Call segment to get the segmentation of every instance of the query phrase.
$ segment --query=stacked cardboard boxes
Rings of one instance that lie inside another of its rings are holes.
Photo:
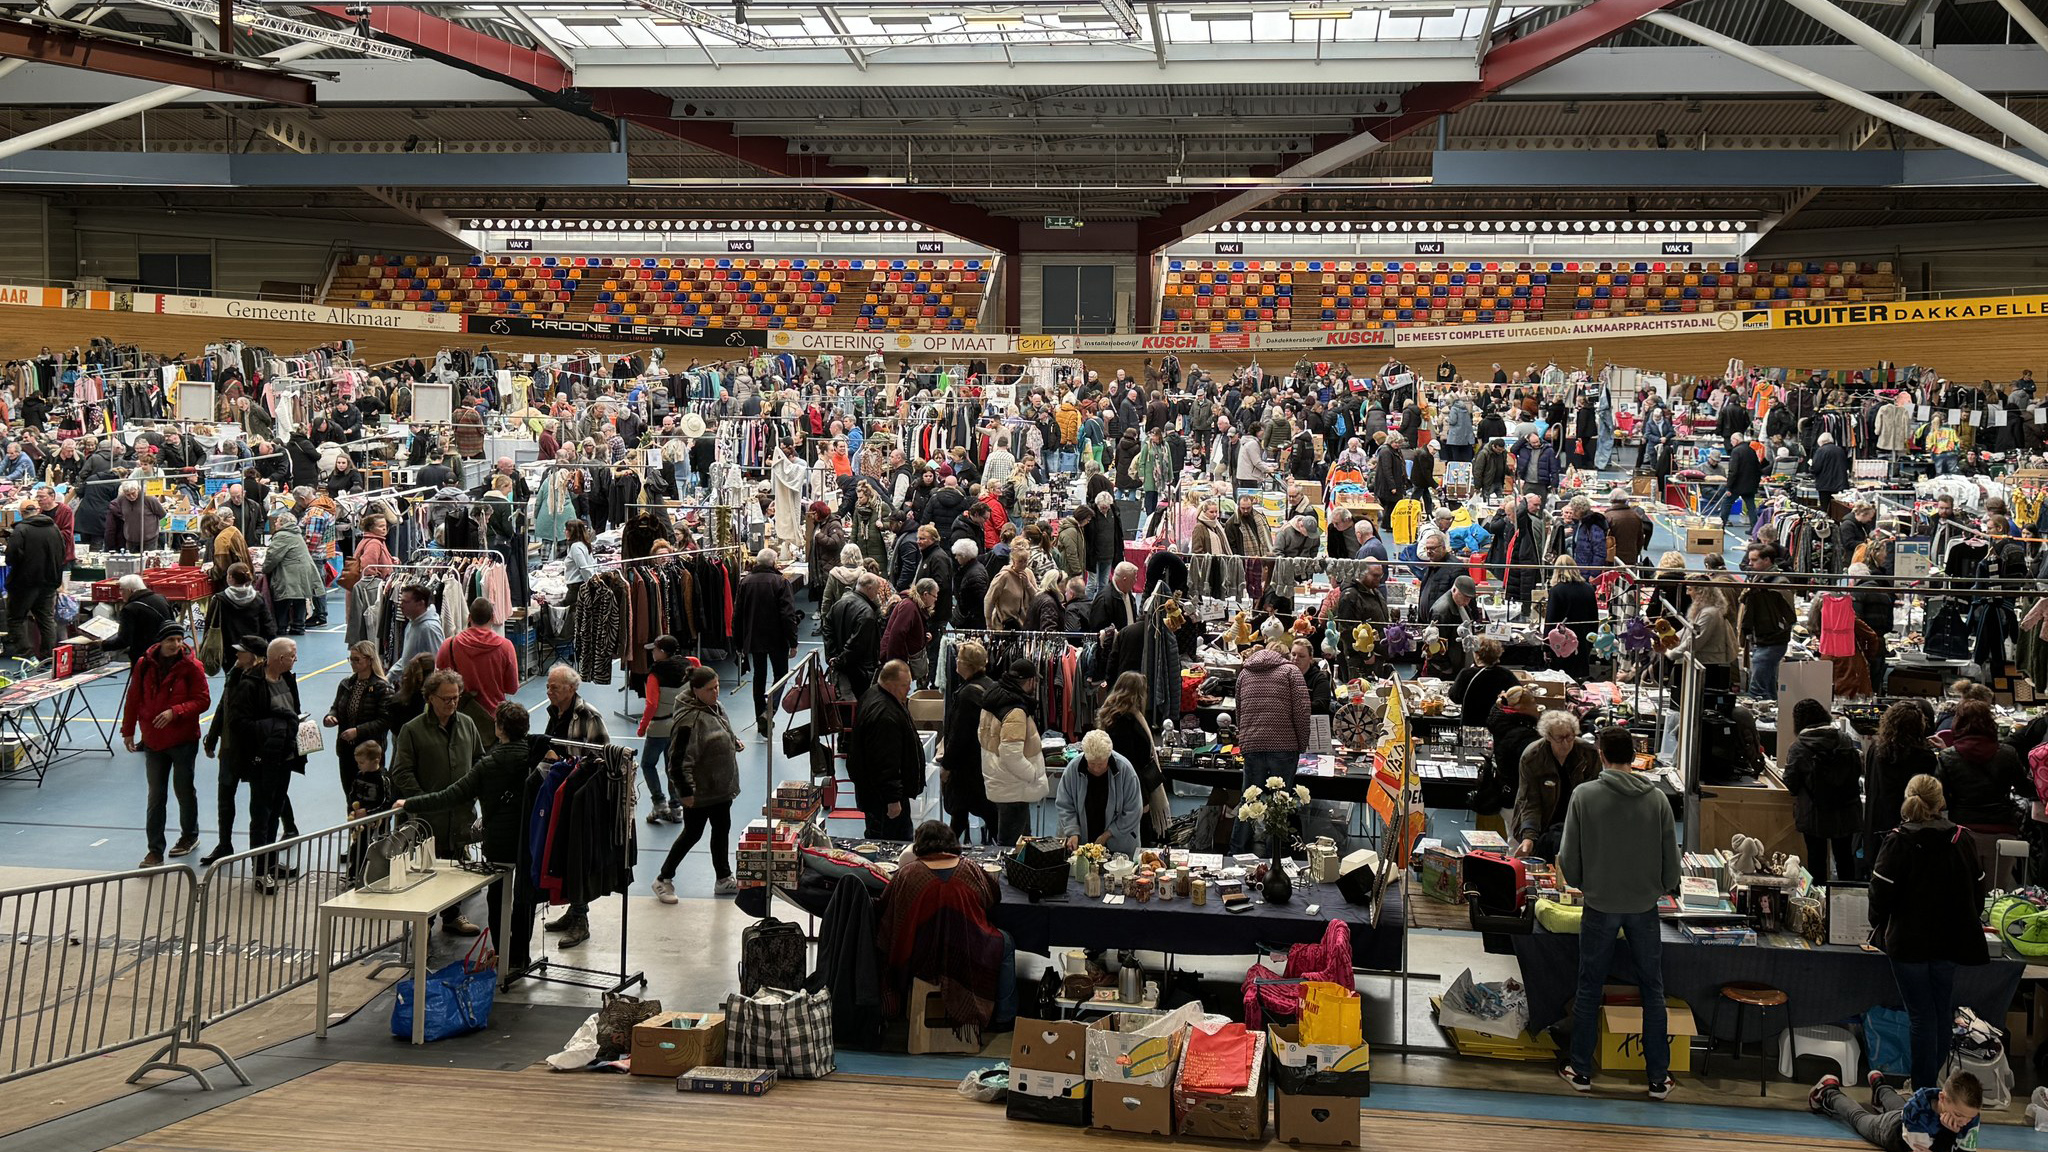
[[[1266,1035],[1254,1032],[1250,1037],[1251,1042],[1246,1086],[1234,1092],[1219,1095],[1191,1090],[1187,1079],[1191,1062],[1183,1061],[1176,1076],[1174,1091],[1174,1110],[1177,1134],[1195,1138],[1263,1143],[1268,1107],[1265,1071]]]
[[[1271,1056],[1270,1074],[1274,1085],[1274,1118],[1276,1138],[1283,1142],[1304,1145],[1358,1147],[1361,1139],[1360,1099],[1370,1095],[1370,1050],[1364,1043],[1353,1046],[1300,1043],[1295,1025],[1272,1027],[1267,1034]]]
[[[1090,1085],[1085,1074],[1088,1028],[1080,1022],[1020,1018],[1016,1021],[1011,1059],[1011,1078],[1005,1110],[1009,1118],[1079,1127],[1088,1126],[1090,1119]]]
[[[1186,1040],[1188,1009],[1161,1016],[1137,1013],[1111,1013],[1098,1020],[1087,1031],[1087,1073],[1092,1101],[1092,1127],[1120,1132],[1171,1136],[1174,1132],[1173,1087]],[[1199,1003],[1188,1007],[1199,1014]]]

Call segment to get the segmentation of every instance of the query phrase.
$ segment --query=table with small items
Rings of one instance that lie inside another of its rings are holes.
[[[1662,966],[1665,995],[1685,1000],[1704,1021],[1722,985],[1741,982],[1763,983],[1788,994],[1786,1027],[1816,1026],[1854,1018],[1872,1006],[1899,1006],[1900,1000],[1890,965],[1883,952],[1856,946],[1814,944],[1789,933],[1769,933],[1753,944],[1712,944],[1691,940],[1675,922],[1662,923]],[[1530,1005],[1528,1030],[1534,1033],[1571,1018],[1576,991],[1579,957],[1578,936],[1548,932],[1539,927],[1531,934],[1511,937]],[[2024,962],[1996,957],[1987,965],[1957,967],[1954,999],[1988,1021],[2003,1021],[2019,987]],[[1610,982],[1635,985],[1639,979],[1629,948],[1616,947],[1610,969]]]
[[[100,752],[112,755],[114,722],[99,718],[85,689],[90,685],[128,670],[126,662],[112,662],[60,679],[48,677],[17,681],[0,691],[0,762],[0,780],[24,779],[33,776],[39,786],[57,762],[75,755]],[[84,744],[63,744],[69,726],[76,719],[91,724],[95,735]]]

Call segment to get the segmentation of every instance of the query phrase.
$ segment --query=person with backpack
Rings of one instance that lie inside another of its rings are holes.
[[[1791,714],[1798,737],[1785,756],[1784,783],[1793,796],[1795,829],[1805,837],[1808,867],[1816,884],[1827,884],[1830,875],[1829,856],[1832,852],[1834,878],[1847,883],[1860,879],[1855,850],[1855,835],[1863,826],[1861,755],[1835,724],[1826,707],[1810,697],[1796,701]]]
[[[1980,700],[1966,699],[1955,709],[1949,749],[1939,754],[1935,776],[1941,782],[1950,806],[1950,819],[1963,830],[1963,844],[1974,849],[1979,869],[1993,877],[1993,887],[2011,887],[2011,865],[1998,855],[1997,841],[2018,836],[2022,815],[2012,799],[2015,794],[2031,790],[2031,780],[2016,749],[1999,740],[1996,721],[1990,705]]]

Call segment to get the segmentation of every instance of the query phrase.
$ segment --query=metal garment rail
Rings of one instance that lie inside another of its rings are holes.
[[[628,945],[631,895],[619,892],[618,897],[621,911],[618,967],[615,971],[568,964],[543,956],[516,973],[508,973],[503,979],[504,987],[519,979],[529,979],[603,990],[616,995],[633,986],[648,984],[644,972],[629,972]],[[547,737],[551,744],[567,748],[601,751],[617,746],[558,737]],[[626,759],[625,770],[629,781],[637,770],[631,750],[620,747]],[[514,914],[532,916],[540,914],[534,905],[514,909]],[[633,820],[633,813],[629,812],[626,819]]]

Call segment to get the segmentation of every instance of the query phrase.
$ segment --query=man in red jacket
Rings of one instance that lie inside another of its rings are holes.
[[[514,645],[494,628],[495,608],[491,601],[480,597],[470,604],[467,628],[444,641],[436,653],[436,669],[452,669],[461,675],[464,687],[461,708],[475,723],[486,750],[495,742],[495,715],[498,707],[517,692],[521,682]]]
[[[181,819],[181,836],[169,850],[171,858],[191,853],[198,840],[198,806],[194,781],[194,766],[200,740],[199,718],[209,705],[210,695],[206,672],[186,645],[183,624],[172,620],[162,626],[155,641],[134,664],[124,702],[121,731],[128,751],[144,751],[148,785],[147,833],[149,850],[138,866],[147,869],[165,863],[166,787],[175,788]],[[143,731],[139,745],[135,735],[139,722]]]

